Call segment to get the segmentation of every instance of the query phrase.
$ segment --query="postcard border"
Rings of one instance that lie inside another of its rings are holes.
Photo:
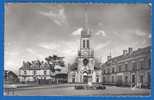
[[[73,100],[71,99],[78,100],[86,100],[84,99],[93,100],[91,99],[96,100],[107,99],[114,100],[112,99],[117,100],[123,99],[136,100],[138,99],[143,100],[152,100],[153,98],[153,85],[154,81],[152,78],[151,81],[152,87],[151,92],[151,96],[3,96],[3,79],[4,73],[3,75],[4,67],[4,23],[4,4],[7,3],[99,3],[123,3],[152,3],[153,5],[153,1],[151,0],[4,0],[0,0],[0,96],[1,100],[13,100],[11,99],[18,100],[28,100],[26,99],[32,100],[36,100],[34,99],[41,100],[48,99],[61,100]],[[153,13],[152,16],[152,24],[151,22],[152,30],[152,35],[153,33],[154,26],[153,23]],[[154,68],[152,67],[151,72],[152,77],[154,76],[153,73]],[[153,58],[154,54],[152,51],[152,65],[153,67]],[[153,40],[153,35],[152,38],[152,45],[154,41]],[[154,9],[152,5],[152,13]],[[152,50],[153,50],[153,45],[151,46]]]

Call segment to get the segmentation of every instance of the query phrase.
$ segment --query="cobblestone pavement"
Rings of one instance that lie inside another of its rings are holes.
[[[150,91],[152,90],[149,89],[140,89],[136,88],[134,89],[127,87],[122,87],[110,86],[106,86],[106,89],[104,90],[75,90],[74,87],[64,87],[54,88],[50,86],[41,86],[39,87],[32,87],[20,89],[14,90],[14,93],[11,93],[10,91],[9,95],[22,96],[136,96],[134,95],[141,96],[148,96],[150,95]],[[5,95],[7,95],[6,92]]]

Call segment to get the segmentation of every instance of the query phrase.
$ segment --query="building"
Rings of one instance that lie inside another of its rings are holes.
[[[32,61],[32,63],[28,62],[23,62],[23,65],[22,66],[19,70],[19,76],[20,82],[25,83],[33,83],[38,82],[42,80],[51,80],[51,76],[49,64],[48,66],[47,62],[42,62],[40,66],[39,61],[35,60],[36,61]]]
[[[145,87],[150,88],[151,84],[151,47],[148,47],[144,48],[140,48],[137,50],[133,51],[132,47],[127,50],[123,50],[123,54],[117,57],[113,57],[113,58],[110,56],[107,57],[107,61],[102,65],[102,80],[103,84],[107,84],[114,85],[122,86],[141,87],[139,88]]]
[[[19,82],[19,78],[18,77],[14,72],[9,70],[5,70],[4,73],[4,75],[5,79],[4,77],[5,81],[4,80],[5,84],[11,84],[18,83]]]
[[[21,68],[19,70],[19,76],[20,82],[25,83],[35,83],[42,84],[59,83],[66,82],[67,78],[67,71],[64,69],[66,69],[63,61],[63,57],[58,57],[54,55],[53,57],[49,56],[50,57],[45,58],[46,62],[42,61],[40,62],[39,60],[35,60],[31,62],[27,61],[29,62],[23,62],[23,64]],[[62,75],[61,74],[64,75],[65,73],[65,77],[58,77]]]
[[[97,61],[94,56],[94,50],[91,48],[90,43],[91,34],[90,30],[86,27],[86,23],[85,26],[84,25],[82,32],[81,30],[80,43],[80,49],[79,49],[77,57],[74,64],[71,65],[73,66],[69,66],[68,78],[68,82],[73,83],[89,83],[89,82],[93,83],[97,83],[101,82],[101,69],[99,69],[99,64],[97,64]]]

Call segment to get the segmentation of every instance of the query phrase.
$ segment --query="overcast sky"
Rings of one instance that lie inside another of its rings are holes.
[[[150,6],[141,4],[133,5],[124,4],[88,5],[81,5],[69,4],[65,5],[59,4],[60,5],[54,4],[35,4],[31,3],[24,4],[14,3],[10,3],[5,5],[5,65],[5,69],[9,69],[12,70],[17,71],[21,65],[23,60],[28,61],[35,60],[37,59],[42,60],[46,57],[50,55],[57,54],[60,56],[64,56],[66,62],[71,62],[77,56],[77,52],[79,48],[80,31],[81,31],[84,24],[84,18],[85,8],[87,9],[86,11],[88,18],[88,26],[92,33],[91,42],[91,46],[95,51],[95,57],[99,58],[102,62],[106,62],[106,56],[110,54],[110,48],[111,50],[112,57],[116,56],[121,55],[123,49],[127,49],[128,47],[132,47],[133,49],[142,48],[150,45],[151,33],[151,10]]]

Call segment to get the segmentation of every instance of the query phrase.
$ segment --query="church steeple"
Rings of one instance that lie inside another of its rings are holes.
[[[88,22],[87,9],[85,7],[84,12],[84,21],[83,30],[81,32],[81,37],[88,37],[86,38],[90,37],[90,32],[88,26]]]
[[[84,25],[83,29],[88,29],[88,18],[87,13],[87,9],[85,7],[84,12]]]

